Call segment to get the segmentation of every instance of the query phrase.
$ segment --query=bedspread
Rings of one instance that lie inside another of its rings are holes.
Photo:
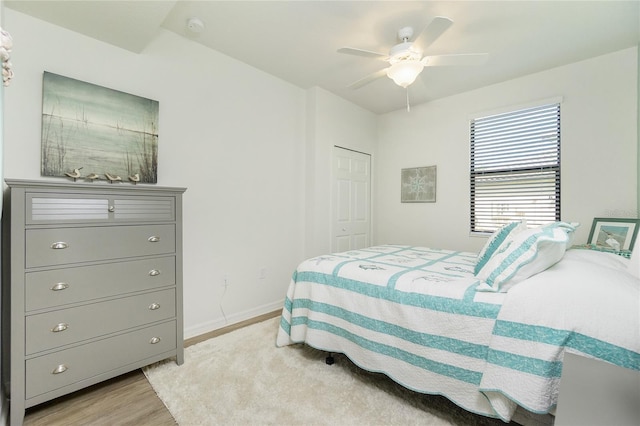
[[[547,270],[520,283],[509,291],[496,321],[487,357],[487,364],[479,389],[488,397],[499,416],[507,421],[519,405],[535,413],[548,413],[557,403],[563,360],[565,350],[602,360],[625,368],[640,370],[640,282],[614,263],[622,260],[611,254],[569,249],[562,261]]]
[[[556,403],[564,347],[631,368],[638,368],[638,321],[632,324],[629,316],[632,309],[638,319],[638,287],[635,282],[618,284],[627,291],[625,302],[607,292],[607,285],[595,296],[585,289],[586,278],[567,279],[582,267],[580,259],[559,264],[515,286],[508,293],[476,292],[479,281],[472,275],[477,254],[408,246],[385,245],[313,258],[301,263],[294,273],[288,290],[276,344],[280,346],[303,342],[318,349],[345,354],[356,364],[369,371],[382,372],[407,388],[420,392],[443,395],[468,411],[509,421],[518,405],[539,413],[547,413]],[[607,271],[601,275],[585,270],[585,276],[611,279],[615,271]],[[611,333],[623,321],[631,327]],[[595,302],[606,314],[593,309]],[[585,317],[585,310],[599,315]],[[610,312],[612,303],[618,308]]]
[[[370,371],[383,372],[405,387],[421,392],[444,395],[470,411],[491,415],[493,411],[487,399],[477,391],[482,375],[492,330],[504,295],[492,293],[476,293],[473,272],[476,255],[472,253],[389,245],[317,257],[303,262],[294,273],[288,291],[277,340],[278,346],[301,342],[322,350],[343,353],[359,366]]]

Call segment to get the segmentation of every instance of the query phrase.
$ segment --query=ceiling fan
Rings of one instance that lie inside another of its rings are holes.
[[[413,27],[402,27],[398,32],[398,38],[402,41],[391,48],[389,54],[380,53],[357,48],[345,47],[338,49],[339,53],[382,59],[388,62],[389,66],[354,82],[347,86],[353,89],[359,88],[385,75],[392,79],[399,86],[406,88],[413,83],[425,66],[483,65],[489,56],[485,53],[479,54],[453,54],[430,56],[422,56],[426,49],[436,40],[454,23],[448,17],[436,16],[430,22],[414,40],[410,41],[414,34]]]

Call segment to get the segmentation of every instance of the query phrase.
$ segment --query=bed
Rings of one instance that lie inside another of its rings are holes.
[[[552,412],[557,402],[564,352],[570,351],[634,370],[640,370],[640,279],[627,271],[629,260],[615,254],[571,248],[571,227],[556,224],[543,230],[526,230],[520,225],[496,231],[479,254],[399,245],[383,245],[316,257],[302,262],[295,271],[288,289],[276,342],[277,346],[303,343],[324,351],[344,354],[357,365],[369,371],[381,372],[405,387],[418,392],[442,395],[470,412],[509,421],[518,407],[540,414]],[[523,250],[522,241],[530,242],[535,248]],[[516,256],[522,257],[515,267],[511,263]]]

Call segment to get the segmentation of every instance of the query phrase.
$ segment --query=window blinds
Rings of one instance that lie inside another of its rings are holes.
[[[527,220],[528,226],[536,226],[560,219],[560,103],[554,103],[471,120],[471,151],[470,174],[471,208],[471,232],[492,232],[504,224],[514,220]]]

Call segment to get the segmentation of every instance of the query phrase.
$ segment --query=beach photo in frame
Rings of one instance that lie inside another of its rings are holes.
[[[588,239],[588,243],[597,247],[602,248],[610,249],[618,251],[630,250],[633,248],[635,240],[637,236],[640,219],[614,218],[594,218]]]
[[[43,82],[41,156],[41,176],[64,177],[75,169],[80,171],[80,179],[91,175],[104,180],[106,175],[122,177],[123,182],[130,176],[142,183],[157,183],[158,161],[158,132],[159,102],[149,99],[66,77],[44,71]]]
[[[401,170],[401,203],[427,203],[436,201],[436,189],[437,165],[424,167],[408,168]]]

